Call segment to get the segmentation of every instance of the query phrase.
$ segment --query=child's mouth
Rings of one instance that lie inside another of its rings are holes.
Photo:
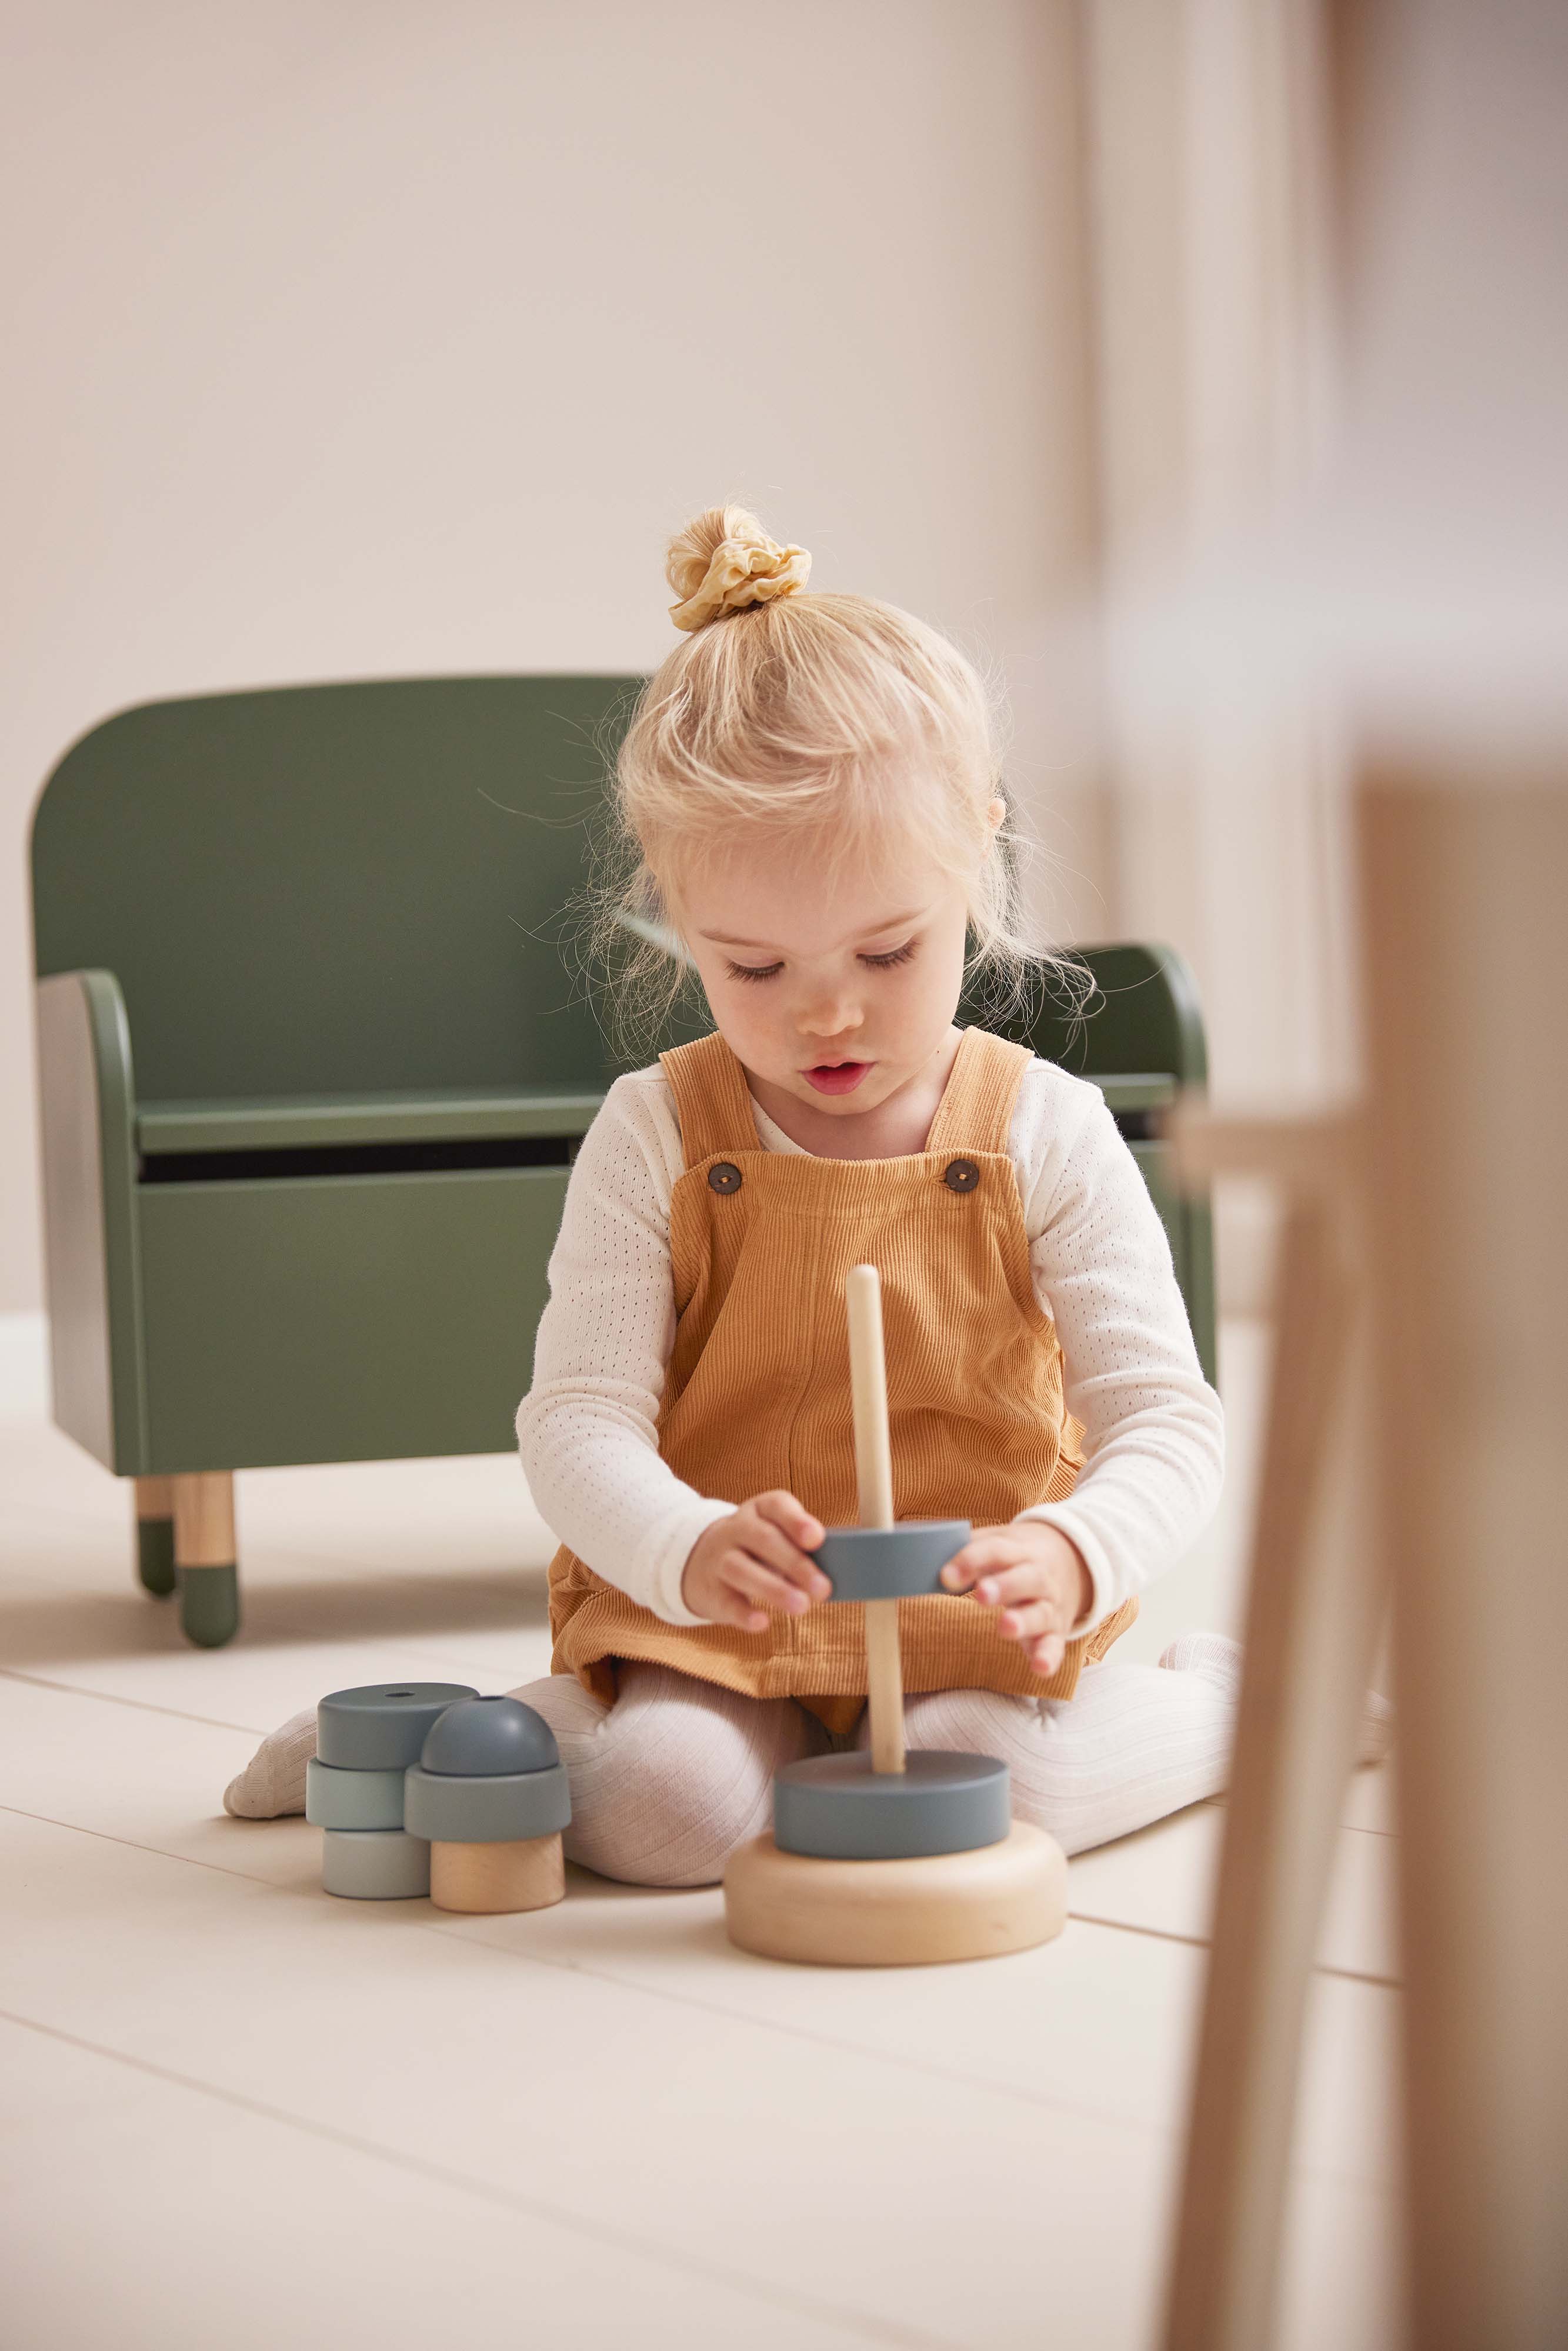
[[[844,1094],[857,1087],[873,1064],[869,1061],[846,1061],[837,1064],[819,1064],[806,1070],[803,1073],[817,1091],[829,1094]]]

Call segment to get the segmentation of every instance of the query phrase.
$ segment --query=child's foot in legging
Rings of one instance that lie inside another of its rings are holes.
[[[1234,1697],[1239,1694],[1244,1656],[1242,1645],[1212,1632],[1196,1631],[1181,1635],[1163,1651],[1158,1661],[1161,1667],[1177,1671],[1197,1671],[1227,1687]],[[1361,1766],[1384,1762],[1392,1746],[1394,1712],[1390,1700],[1379,1694],[1368,1691],[1364,1702],[1357,1761]]]
[[[316,1752],[317,1710],[313,1706],[292,1718],[267,1737],[246,1768],[232,1781],[225,1792],[224,1805],[232,1816],[251,1819],[265,1819],[304,1813],[307,1765]]]

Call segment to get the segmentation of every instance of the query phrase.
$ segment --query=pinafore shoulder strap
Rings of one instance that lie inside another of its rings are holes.
[[[1028,1048],[978,1028],[967,1028],[946,1089],[927,1136],[925,1150],[1006,1154],[1018,1092],[1032,1055]]]
[[[758,1151],[761,1147],[742,1066],[721,1035],[717,1031],[661,1054],[660,1061],[674,1098],[687,1170],[717,1155]]]

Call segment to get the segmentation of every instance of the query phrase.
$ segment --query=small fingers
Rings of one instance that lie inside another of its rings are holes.
[[[972,1588],[981,1575],[990,1570],[1015,1565],[1026,1556],[1024,1547],[1017,1538],[1002,1531],[974,1538],[942,1570],[941,1580],[946,1590],[962,1591]]]
[[[807,1601],[827,1598],[832,1589],[827,1578],[810,1557],[792,1541],[779,1523],[765,1518],[754,1510],[749,1520],[737,1531],[746,1552],[762,1562],[803,1594]]]
[[[981,1606],[1005,1608],[1034,1601],[1050,1600],[1055,1587],[1050,1571],[1036,1561],[1027,1560],[1021,1563],[1004,1566],[979,1578],[973,1595]],[[1049,1625],[1039,1629],[1056,1629],[1059,1616]]]
[[[768,1619],[766,1614],[753,1606],[747,1599],[721,1583],[712,1595],[710,1604],[706,1612],[705,1621],[726,1624],[749,1633],[759,1633],[767,1630]]]
[[[719,1569],[721,1580],[729,1590],[743,1595],[753,1606],[789,1614],[804,1614],[810,1604],[806,1593],[750,1551],[736,1549],[726,1553]]]
[[[804,1552],[815,1551],[824,1540],[825,1531],[821,1521],[811,1515],[793,1494],[785,1489],[774,1489],[755,1498],[752,1506],[758,1515],[779,1527],[798,1548]]]
[[[1025,1645],[1026,1653],[1035,1672],[1043,1677],[1050,1677],[1059,1670],[1065,1657],[1066,1641],[1061,1634],[1051,1634]]]
[[[1038,1599],[1027,1604],[1004,1609],[997,1620],[1002,1636],[1030,1644],[1044,1636],[1061,1635],[1061,1610],[1051,1602]]]

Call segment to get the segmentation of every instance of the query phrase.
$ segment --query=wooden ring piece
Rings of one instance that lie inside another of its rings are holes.
[[[909,1859],[869,1861],[831,1860],[780,1852],[770,1834],[750,1841],[732,1856],[724,1879],[727,1928],[732,1943],[756,1955],[799,1963],[849,1966],[894,1966],[967,1960],[1030,1949],[1054,1938],[1065,1924],[1067,1868],[1062,1850],[1044,1831],[1016,1821],[1004,1842],[971,1852]]]
[[[528,1840],[510,1842],[434,1842],[431,1846],[430,1894],[434,1906],[444,1910],[472,1915],[501,1915],[525,1912],[558,1904],[566,1892],[561,1835],[554,1834]]]

